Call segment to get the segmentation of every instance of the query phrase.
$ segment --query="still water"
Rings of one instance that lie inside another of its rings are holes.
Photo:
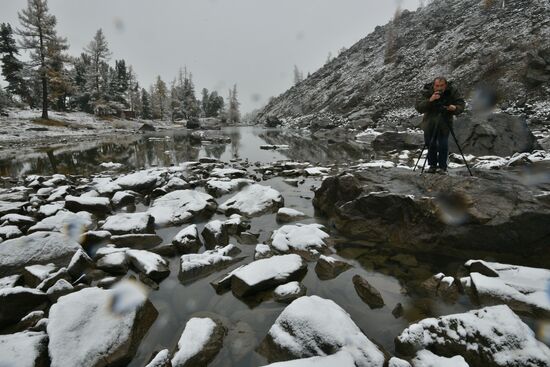
[[[314,195],[312,189],[321,185],[321,178],[309,177],[297,187],[287,185],[280,176],[261,181],[282,193],[286,206],[303,212],[309,217],[301,223],[322,223],[329,229],[336,257],[350,262],[354,267],[331,280],[320,280],[314,270],[315,262],[309,263],[307,273],[302,282],[307,289],[307,295],[316,295],[333,300],[349,313],[355,322],[371,340],[390,353],[394,353],[394,338],[412,322],[427,317],[465,311],[475,307],[464,294],[455,303],[447,303],[439,299],[424,295],[419,284],[434,274],[442,272],[453,276],[461,264],[470,258],[467,253],[450,256],[405,254],[389,247],[353,241],[340,237],[325,219],[315,213],[311,200]],[[227,162],[234,160],[267,163],[286,159],[310,162],[314,164],[343,166],[372,158],[374,153],[354,142],[332,144],[310,138],[303,133],[253,127],[231,127],[216,133],[231,138],[231,143],[216,144],[196,143],[186,131],[165,131],[141,135],[119,136],[90,141],[82,141],[56,148],[38,149],[30,154],[0,161],[0,175],[16,177],[29,174],[48,174],[57,173],[87,175],[102,171],[101,162],[123,163],[124,171],[157,166],[170,166],[204,157],[212,157]],[[221,271],[191,283],[182,284],[178,279],[179,257],[170,258],[171,275],[148,295],[160,314],[141,343],[136,356],[129,366],[136,367],[145,365],[154,352],[166,348],[173,352],[188,319],[204,312],[211,312],[221,316],[230,324],[230,332],[224,340],[224,347],[211,366],[259,366],[268,362],[256,349],[285,305],[272,301],[270,294],[255,302],[246,302],[238,299],[230,292],[218,296],[209,283],[224,273],[252,260],[255,246],[240,244],[233,237],[229,243],[238,244],[246,259]],[[383,308],[372,310],[359,298],[353,286],[352,277],[358,273],[380,291],[386,304]],[[259,234],[259,243],[267,242],[273,230],[279,228],[274,213],[251,219],[251,232]],[[183,226],[160,229],[156,232],[167,244]],[[289,145],[285,150],[260,150],[262,144]],[[402,304],[403,312],[394,316],[393,310],[398,304]],[[523,318],[534,329],[538,320]],[[216,200],[221,204],[233,194],[228,194]],[[226,218],[220,214],[216,214],[210,220]],[[206,221],[196,223],[201,232]],[[143,211],[147,208],[142,205],[137,207],[137,211]]]

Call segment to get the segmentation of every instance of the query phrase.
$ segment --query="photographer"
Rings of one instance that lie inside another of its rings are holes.
[[[425,143],[428,147],[428,156],[427,156],[429,167],[427,173],[440,173],[445,174],[447,170],[448,146],[448,139],[453,120],[453,116],[462,113],[465,107],[465,102],[456,88],[454,88],[452,82],[447,82],[446,78],[442,77],[436,77],[433,82],[425,85],[417,102],[415,107],[418,112],[424,114],[421,126],[424,132],[424,137]]]

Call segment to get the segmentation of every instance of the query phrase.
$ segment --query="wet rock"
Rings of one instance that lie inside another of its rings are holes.
[[[288,208],[280,208],[277,213],[276,218],[278,222],[286,223],[296,221],[307,217],[304,213],[294,209]]]
[[[450,245],[453,251],[469,249],[488,251],[520,252],[524,255],[539,253],[550,233],[545,223],[550,221],[550,207],[537,200],[534,195],[539,191],[535,188],[519,183],[517,179],[502,172],[478,172],[476,177],[457,175],[442,176],[423,175],[403,169],[379,169],[372,168],[353,174],[345,174],[325,179],[319,189],[315,192],[314,205],[321,213],[327,215],[340,233],[350,237],[388,244],[410,250],[430,252],[434,251],[445,252]],[[522,242],[529,245],[519,247],[513,237],[522,232]]]
[[[101,227],[102,230],[106,230],[115,235],[133,233],[139,234],[150,233],[154,233],[154,218],[150,215],[146,213],[118,213],[120,214],[113,215],[106,218],[105,222]]]
[[[65,209],[75,212],[84,211],[90,212],[101,215],[104,215],[111,212],[110,199],[103,197],[92,197],[83,195],[79,197],[69,195],[65,197]]]
[[[177,367],[205,366],[213,360],[223,346],[223,340],[227,330],[219,321],[208,318],[202,318],[194,317],[188,321],[182,334],[178,342],[178,349],[174,354],[172,361],[172,366]]]
[[[231,283],[231,288],[234,294],[239,297],[244,297],[249,296],[263,290],[270,289],[278,285],[286,283],[295,280],[299,280],[304,276],[307,271],[307,264],[299,255],[293,254],[277,256],[255,261],[233,272]]]
[[[8,366],[29,367],[44,367],[48,366],[48,337],[46,333],[42,332],[32,332],[26,331],[8,335],[0,335],[0,354],[2,357],[2,365]]]
[[[207,223],[204,228],[201,234],[204,239],[204,244],[206,248],[210,250],[217,246],[224,246],[228,245],[229,241],[229,236],[227,228],[222,221],[218,220],[214,220]]]
[[[241,244],[252,245],[257,244],[258,240],[259,234],[252,233],[247,231],[244,231],[237,235],[236,236]]]
[[[323,356],[318,362],[322,362],[326,358],[326,365],[334,366],[339,365],[354,365],[382,367],[385,361],[384,354],[366,337],[343,309],[331,300],[327,300],[316,296],[304,296],[294,301],[286,307],[276,320],[259,348],[259,352],[268,358],[268,362]],[[332,315],[328,319],[326,315]],[[316,362],[315,358],[310,362]],[[292,363],[299,363],[297,360]]]
[[[47,329],[50,339],[48,348],[52,367],[69,365],[76,366],[93,366],[100,367],[118,364],[126,364],[132,359],[143,337],[156,318],[157,312],[146,296],[134,287],[127,286],[126,288],[105,290],[98,288],[87,288],[60,298],[57,303],[51,307]]]
[[[235,246],[231,244],[224,247],[206,251],[200,254],[187,254],[180,257],[180,271],[179,278],[183,281],[191,281],[219,270],[243,259],[235,256],[241,251]]]
[[[283,205],[284,199],[280,193],[270,187],[257,184],[253,184],[247,186],[234,196],[219,206],[219,210],[228,215],[236,213],[250,217],[257,216],[270,211],[274,211]]]
[[[392,311],[392,315],[397,319],[403,316],[404,311],[403,307],[401,303],[397,303],[393,310]]]
[[[77,251],[82,249],[78,242],[60,233],[54,232],[36,232],[29,235],[5,241],[0,246],[0,276],[12,274],[21,270],[26,266],[53,263],[56,265],[66,265]]]
[[[382,150],[386,151],[395,149],[400,150],[411,150],[424,147],[424,138],[422,132],[418,133],[408,132],[400,132],[388,131],[376,136],[372,142],[372,147],[377,150]]]
[[[107,231],[87,231],[80,236],[80,243],[81,243],[83,247],[87,248],[92,245],[94,245],[102,241],[107,241],[111,238],[111,233]]]
[[[81,233],[92,229],[93,225],[92,215],[88,212],[82,211],[75,213],[64,210],[60,210],[53,216],[45,218],[33,226],[29,228],[28,233],[31,233],[40,231],[61,232],[74,233],[79,235]]]
[[[144,123],[139,127],[138,131],[139,131],[147,132],[156,131],[156,128],[152,125],[148,123]]]
[[[195,190],[178,190],[167,194],[159,198],[155,199],[151,207],[148,211],[155,219],[156,225],[160,226],[179,225],[190,221],[196,216],[201,216],[205,217],[211,214],[215,211],[217,205],[212,196]]]
[[[472,154],[476,156],[495,155],[504,157],[512,155],[517,152],[530,152],[536,148],[536,139],[530,130],[524,118],[519,117],[503,113],[496,113],[485,116],[466,113],[459,116],[454,126],[455,133],[465,155],[466,154]],[[449,139],[449,151],[455,153],[459,153],[458,149],[453,139]]]
[[[352,265],[344,261],[339,260],[332,257],[328,256],[321,255],[317,262],[315,267],[315,271],[320,280],[327,280],[335,278],[340,274],[348,269],[352,268]]]
[[[47,295],[42,291],[35,289],[18,286],[11,288],[4,288],[0,289],[0,329],[5,327],[11,324],[15,324],[31,311],[45,309],[49,302]]]
[[[380,308],[385,305],[384,301],[379,291],[375,288],[365,279],[359,275],[355,275],[352,279],[355,289],[357,293],[364,302],[372,309]]]
[[[145,250],[127,250],[126,253],[130,262],[137,270],[156,282],[159,282],[168,276],[170,272],[168,261],[156,254]]]
[[[118,246],[130,246],[136,248],[151,248],[156,246],[162,243],[162,238],[155,234],[127,234],[123,235],[112,235],[109,241]]]
[[[241,265],[235,269],[225,274],[211,282],[210,283],[210,284],[215,290],[217,294],[222,294],[231,289],[231,278],[234,272],[243,267],[245,265]]]
[[[307,290],[305,286],[297,281],[295,281],[284,284],[277,286],[273,292],[274,300],[281,303],[289,303],[300,297],[304,296]]]
[[[408,327],[395,339],[396,351],[403,355],[411,356],[423,349],[427,349],[441,356],[451,357],[460,354],[470,366],[503,367],[516,367],[528,365],[537,366],[542,366],[550,364],[550,349],[541,342],[536,340],[533,332],[526,324],[505,305],[484,308],[464,313],[425,319]]]

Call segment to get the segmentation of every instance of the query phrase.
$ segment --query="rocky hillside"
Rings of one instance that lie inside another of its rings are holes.
[[[429,5],[412,12],[406,10],[386,25],[377,27],[374,31],[307,78],[270,102],[259,114],[258,121],[266,121],[270,116],[295,121],[298,116],[310,116],[306,121],[329,115],[331,119],[359,120],[371,118],[376,121],[397,108],[410,107],[422,85],[439,74],[457,82],[461,90],[468,96],[481,84],[496,88],[499,102],[502,106],[523,106],[526,102],[539,103],[550,98],[550,4],[547,0],[434,0]]]

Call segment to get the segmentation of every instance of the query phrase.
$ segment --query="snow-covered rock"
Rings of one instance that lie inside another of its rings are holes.
[[[497,367],[550,366],[550,349],[535,338],[533,331],[506,305],[500,305],[475,310],[465,313],[449,315],[436,318],[428,318],[411,325],[400,334],[395,340],[397,353],[411,356],[424,348],[443,356],[461,355],[471,365],[478,366]]]
[[[65,210],[60,210],[53,216],[45,218],[28,229],[28,233],[43,231],[62,232],[71,234],[72,233],[80,235],[81,233],[92,229],[93,223],[92,216],[90,213],[83,211],[75,213]]]
[[[304,296],[297,299],[284,309],[270,329],[260,349],[261,353],[265,355],[271,361],[334,355],[330,360],[331,364],[320,364],[334,366],[344,362],[341,366],[383,367],[385,359],[384,355],[375,344],[370,341],[361,331],[346,312],[333,301],[314,296]],[[296,364],[296,366],[306,366],[314,364]],[[290,361],[282,365],[292,365]],[[319,358],[316,362],[323,362]]]
[[[85,211],[100,214],[106,214],[111,211],[110,202],[109,198],[104,197],[100,197],[86,196],[82,195],[78,197],[70,195],[65,196],[65,208],[69,210],[74,212]]]
[[[161,179],[160,174],[158,171],[151,169],[146,169],[122,176],[115,180],[114,183],[118,185],[123,189],[128,189],[136,191],[145,190],[149,190],[153,188]]]
[[[148,367],[172,367],[169,350],[168,349],[164,349],[160,351],[154,356],[154,358],[145,366]]]
[[[550,298],[549,294],[550,280],[550,270],[540,268],[536,268],[482,261],[483,260],[470,260],[464,265],[470,269],[471,284],[480,302],[485,305],[498,304],[504,303],[511,307],[514,311],[526,312],[537,315],[544,316],[550,316]],[[486,275],[473,271],[477,269],[483,271]],[[485,267],[485,270],[481,270],[481,267]]]
[[[273,254],[269,245],[263,244],[257,244],[255,248],[254,259],[257,260],[270,257],[274,255]]]
[[[416,356],[412,361],[412,367],[469,367],[468,362],[467,364],[462,356],[453,356],[448,358],[439,356],[427,350],[423,350],[418,352]]]
[[[79,366],[102,366],[126,364],[133,357],[142,338],[156,318],[157,312],[144,294],[136,287],[127,287],[125,292],[114,289],[106,290],[98,288],[87,288],[59,298],[58,302],[51,307],[47,332],[50,339],[48,347],[52,367]],[[121,304],[127,306],[120,309]]]
[[[153,280],[158,282],[167,277],[170,272],[168,261],[159,255],[145,250],[127,250],[126,253],[132,265],[138,270]]]
[[[119,169],[123,167],[123,164],[119,163],[111,162],[102,162],[101,164],[100,162],[100,167],[110,170],[115,170]]]
[[[276,250],[280,252],[297,251],[309,251],[314,250],[319,251],[326,247],[324,240],[330,236],[322,230],[324,226],[320,224],[302,224],[298,223],[294,225],[285,225],[274,231],[271,237],[271,246]]]
[[[239,297],[245,297],[263,290],[269,289],[281,284],[287,283],[294,280],[300,280],[307,271],[307,263],[298,255],[292,253],[287,255],[275,256],[254,261],[250,264],[246,265],[234,272],[232,277],[231,286],[233,293]]]
[[[213,197],[205,193],[193,190],[177,190],[155,199],[151,207],[148,211],[155,219],[156,225],[160,226],[179,225],[191,221],[195,215],[207,215],[216,210],[216,203]]]
[[[215,168],[210,172],[210,176],[215,177],[223,178],[224,177],[228,177],[232,178],[243,177],[248,173],[244,170],[232,168]]]
[[[121,207],[135,204],[136,195],[131,191],[117,191],[113,196],[111,199],[112,204],[116,207]]]
[[[33,332],[26,331],[8,335],[0,335],[0,354],[1,358],[0,365],[7,367],[11,366],[18,367],[27,367],[46,366],[48,360],[47,351],[48,337],[46,333],[42,332]]]
[[[182,367],[205,366],[213,360],[223,345],[223,340],[226,330],[224,326],[208,317],[202,318],[194,317],[189,320],[186,325],[178,342],[178,350],[175,352],[171,362],[173,367]]]
[[[129,248],[118,248],[113,245],[109,245],[100,249],[96,253],[96,264],[97,268],[105,271],[112,274],[126,274],[128,270],[129,266],[129,260],[126,252]]]
[[[330,171],[330,168],[322,167],[309,167],[304,169],[304,173],[309,176],[319,176],[328,175]]]
[[[254,183],[253,180],[241,178],[226,180],[218,179],[212,179],[207,181],[205,185],[206,191],[211,195],[215,197],[219,197],[232,192],[237,191],[250,184]]]
[[[92,186],[102,195],[109,195],[121,190],[122,190],[122,187],[113,181],[113,179],[109,177],[94,177],[92,181]]]
[[[204,240],[204,244],[207,249],[212,249],[218,246],[226,246],[229,242],[229,234],[227,228],[222,221],[218,220],[214,220],[207,223],[204,228],[201,234]]]
[[[23,207],[24,207],[29,204],[27,203],[29,202],[16,202],[0,201],[0,215],[3,215],[11,213],[18,213],[22,211]]]
[[[199,250],[202,245],[197,227],[195,224],[192,224],[179,231],[173,239],[172,244],[177,248],[178,252],[182,254],[195,253]]]
[[[73,239],[60,233],[54,232],[36,232],[29,235],[5,241],[0,246],[0,276],[7,275],[14,273],[26,266],[38,264],[42,264],[53,263],[59,265],[64,265],[69,262],[73,255],[82,247]]]
[[[227,214],[238,213],[250,217],[257,216],[269,211],[272,211],[280,207],[284,204],[284,200],[281,194],[277,191],[270,187],[257,184],[254,184],[247,186],[234,196],[219,206],[219,210]]]
[[[14,225],[6,225],[0,227],[0,239],[5,240],[15,238],[21,236],[22,234],[21,230],[16,226]]]
[[[236,246],[230,244],[224,247],[206,251],[200,254],[190,254],[182,255],[180,259],[181,264],[179,278],[183,281],[189,281],[208,274],[226,267],[242,259],[233,256],[241,252]]]
[[[46,292],[47,295],[52,302],[54,302],[60,297],[67,294],[73,292],[74,288],[67,280],[63,279],[60,279],[52,285]]]
[[[280,222],[286,223],[299,220],[304,218],[307,217],[303,212],[290,208],[282,207],[284,208],[280,208],[277,212],[276,219],[279,223]]]
[[[149,213],[119,213],[114,215],[107,217],[104,223],[101,227],[102,230],[106,230],[113,234],[142,233],[154,233],[154,219]]]
[[[15,225],[20,227],[25,226],[29,226],[35,223],[36,221],[34,218],[26,215],[24,215],[12,213],[13,214],[7,214],[0,217],[0,223],[7,225],[8,224]]]
[[[38,214],[44,217],[48,217],[53,215],[57,213],[58,211],[63,209],[65,204],[62,200],[61,202],[55,202],[48,204],[41,205],[38,211],[37,212]]]
[[[278,302],[289,303],[296,299],[305,295],[307,290],[299,281],[293,281],[288,283],[277,286],[273,292],[274,300]]]

